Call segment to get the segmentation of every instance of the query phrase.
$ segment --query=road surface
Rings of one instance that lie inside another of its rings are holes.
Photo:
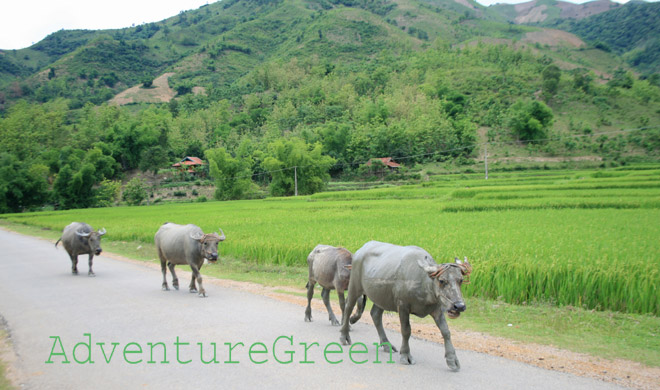
[[[355,388],[444,389],[621,389],[612,384],[543,369],[479,353],[461,350],[456,351],[462,367],[459,373],[449,371],[444,360],[444,345],[412,338],[409,345],[418,364],[411,366],[400,365],[396,353],[391,364],[387,354],[376,349],[377,333],[371,325],[356,323],[351,334],[354,350],[339,345],[339,328],[330,326],[325,312],[313,311],[314,323],[304,323],[304,308],[267,297],[224,287],[205,278],[208,299],[187,292],[189,274],[180,272],[182,290],[165,292],[160,290],[161,272],[153,267],[102,256],[95,257],[94,266],[97,277],[87,277],[87,256],[80,256],[78,277],[71,275],[68,256],[62,247],[57,249],[48,241],[0,230],[0,314],[4,319],[17,358],[16,365],[23,389],[208,389],[212,388],[235,389],[252,388],[275,389]],[[391,340],[398,345],[401,336],[389,330]]]

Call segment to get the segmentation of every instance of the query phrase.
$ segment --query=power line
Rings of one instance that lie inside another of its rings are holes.
[[[526,145],[536,143],[541,143],[551,141],[557,141],[565,139],[602,136],[603,135],[619,134],[660,128],[660,126],[649,126],[636,128],[616,130],[596,133],[571,135],[563,135],[541,139],[525,141],[510,141],[488,142],[476,143],[437,151],[406,156],[397,156],[392,158],[398,161],[403,161],[415,158],[426,157],[469,149],[474,149],[491,145]],[[303,166],[299,165],[247,175],[235,176],[221,180],[226,181],[256,177],[285,171],[292,170],[297,174],[298,169],[313,167],[314,163]],[[362,165],[370,160],[365,161],[357,161],[334,164],[333,168],[340,168],[346,166]]]

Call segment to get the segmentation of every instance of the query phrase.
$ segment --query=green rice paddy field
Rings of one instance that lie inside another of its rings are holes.
[[[354,252],[371,239],[403,245],[417,245],[429,251],[437,262],[453,261],[454,256],[468,257],[474,268],[470,284],[464,286],[464,295],[503,300],[512,303],[538,302],[592,309],[659,315],[660,306],[660,165],[648,165],[595,171],[540,171],[495,174],[488,181],[477,175],[455,175],[439,176],[421,184],[360,191],[327,192],[306,197],[92,209],[0,215],[0,219],[59,231],[71,221],[86,221],[96,228],[106,227],[108,233],[103,240],[152,242],[155,233],[163,222],[194,223],[207,232],[223,229],[228,239],[221,245],[221,255],[259,264],[303,266],[311,249],[319,243],[342,246]]]

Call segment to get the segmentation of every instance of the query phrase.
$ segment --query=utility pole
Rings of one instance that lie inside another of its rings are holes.
[[[485,163],[485,180],[488,180],[488,165],[487,156],[488,158],[487,149],[487,142],[485,145],[485,155],[484,159]]]
[[[297,166],[294,166],[294,174],[295,192],[295,196],[298,196],[298,192],[297,175]]]

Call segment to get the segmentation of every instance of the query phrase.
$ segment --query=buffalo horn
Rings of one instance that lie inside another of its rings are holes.
[[[219,241],[224,241],[226,238],[224,234],[224,233],[221,228],[219,228],[221,235],[219,238]]]
[[[105,228],[103,228],[98,231],[98,232],[101,237],[103,235],[107,233],[106,232]]]
[[[89,232],[85,233],[81,233],[80,231],[76,231],[76,234],[82,237],[87,237],[91,234]]]

